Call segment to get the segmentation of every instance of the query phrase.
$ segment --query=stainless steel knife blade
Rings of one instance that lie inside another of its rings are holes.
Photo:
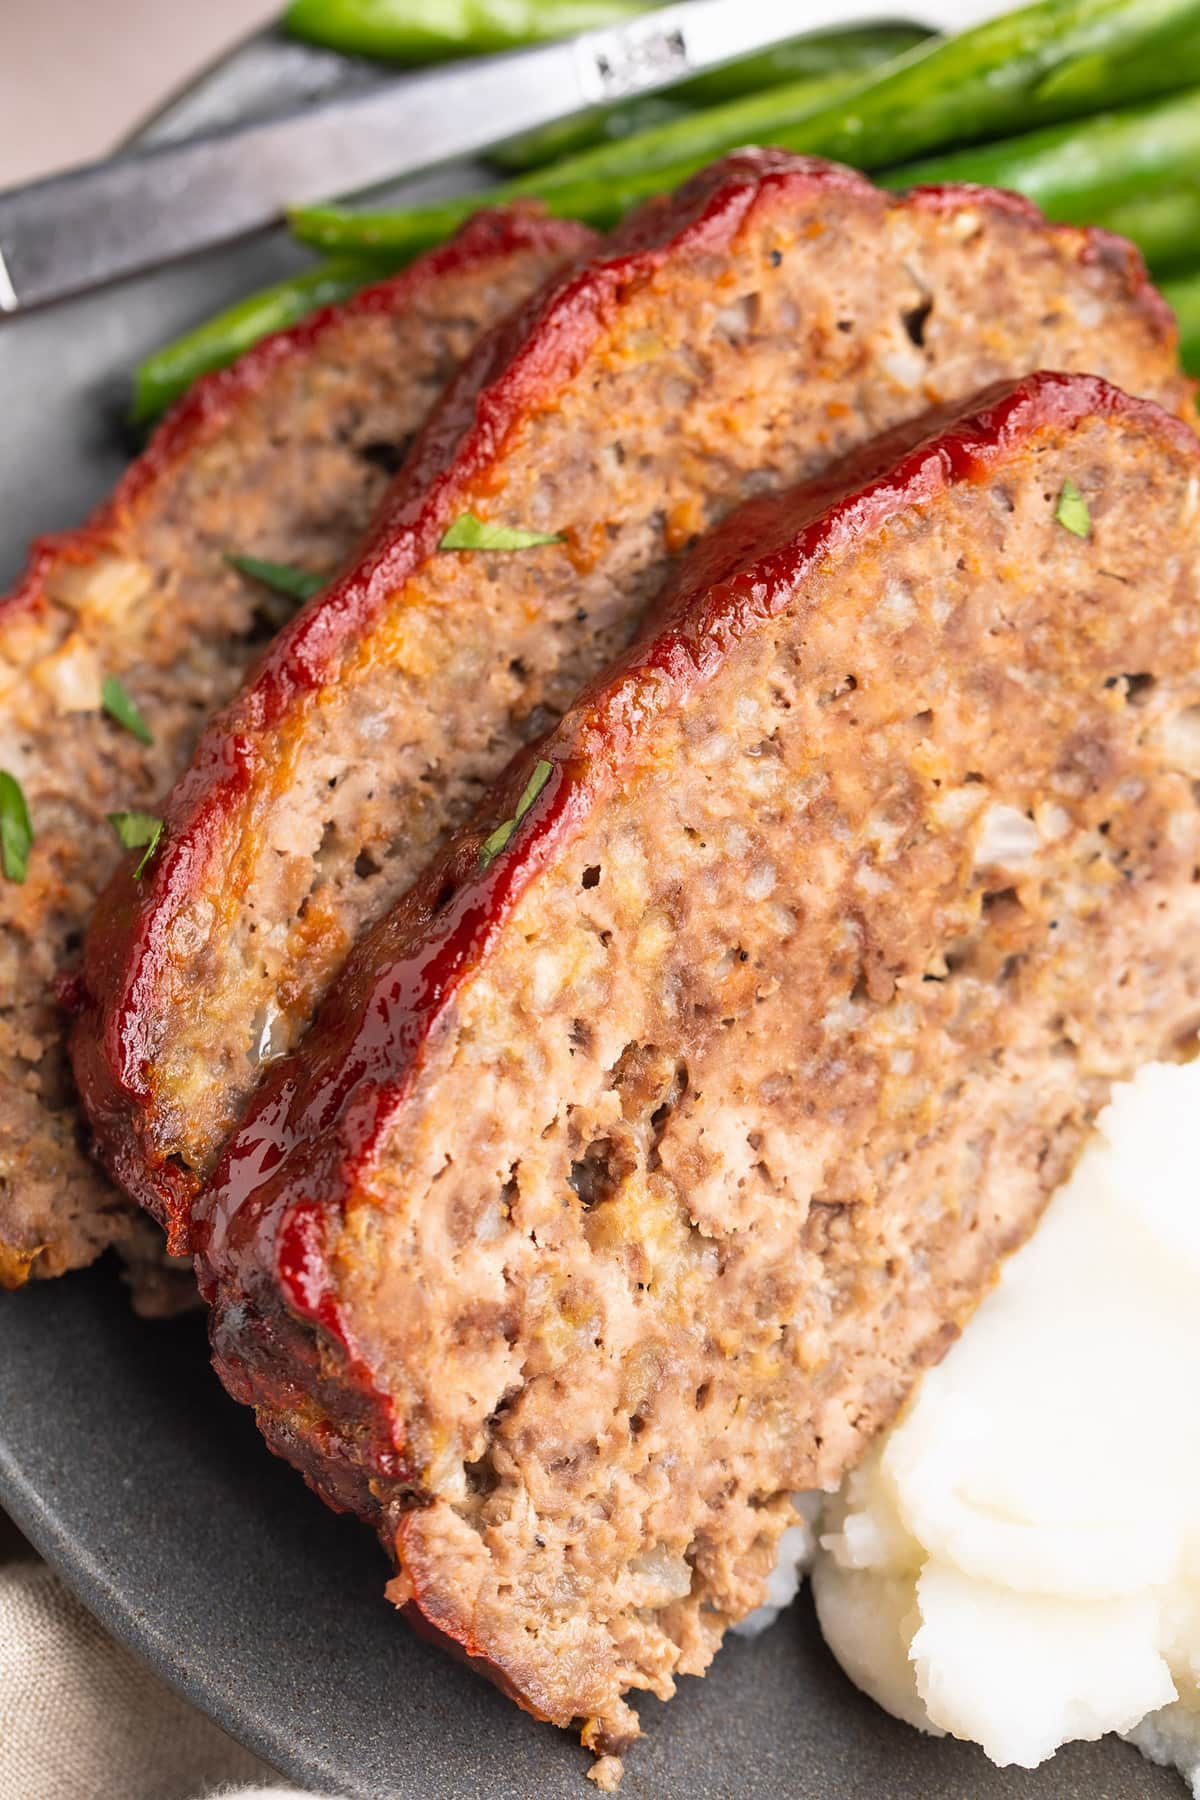
[[[279,117],[95,163],[0,195],[0,315],[18,312],[247,235],[277,222],[287,207],[342,196],[460,157],[598,103],[648,92],[805,31],[882,21],[892,15],[880,0],[687,0],[618,26],[518,52],[440,67]],[[959,29],[1005,9],[997,0],[916,0],[902,7],[906,17],[939,29]]]

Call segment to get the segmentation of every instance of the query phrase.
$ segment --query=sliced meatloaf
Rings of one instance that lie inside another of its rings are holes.
[[[959,187],[888,197],[848,170],[778,152],[745,152],[720,162],[671,199],[651,203],[587,264],[573,269],[482,346],[428,424],[364,558],[288,629],[231,709],[211,726],[167,807],[165,847],[140,881],[131,857],[102,902],[90,933],[76,1067],[102,1153],[120,1181],[163,1219],[182,1248],[189,1202],[270,1060],[297,1044],[359,931],[388,908],[518,745],[542,733],[586,678],[619,648],[674,557],[739,500],[801,478],[928,403],[1040,365],[1093,368],[1184,413],[1191,393],[1177,369],[1173,326],[1129,245],[1100,235],[1052,226],[1018,197]]]
[[[84,1153],[52,982],[77,949],[90,906],[121,855],[108,813],[152,809],[184,765],[207,714],[231,696],[247,664],[293,608],[225,562],[229,551],[329,571],[343,560],[364,530],[406,442],[480,333],[590,236],[583,229],[516,212],[481,216],[452,244],[400,275],[260,346],[232,369],[202,382],[171,416],[110,499],[82,530],[37,544],[21,584],[0,603],[0,766],[20,783],[37,833],[23,884],[0,875],[0,1286],[86,1263],[111,1241],[127,1238],[135,1216]],[[145,745],[102,709],[103,683],[114,676],[135,704],[155,741]]]
[[[727,1627],[760,1602],[793,1491],[833,1486],[948,1342],[1070,1165],[1113,1080],[1194,1040],[1200,1013],[1200,446],[1186,425],[1091,378],[1039,375],[1006,388],[878,473],[750,503],[692,557],[661,619],[511,770],[483,812],[354,952],[302,1053],[275,1067],[192,1215],[218,1370],[269,1438],[328,1499],[370,1518],[396,1556],[395,1602],[484,1665],[528,1708],[616,1751],[637,1731],[624,1690],[670,1695],[677,1674],[703,1672]]]

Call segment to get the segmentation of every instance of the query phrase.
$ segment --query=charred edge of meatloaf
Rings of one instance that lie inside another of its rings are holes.
[[[770,154],[719,165],[676,202],[654,205],[617,248],[569,278],[487,346],[431,423],[397,498],[403,523],[269,658],[245,705],[211,732],[191,774],[170,802],[167,850],[135,896],[126,873],[96,917],[88,978],[94,1004],[79,1033],[79,1067],[103,1146],[182,1241],[194,1190],[271,1061],[297,1044],[357,934],[392,905],[517,747],[545,731],[587,677],[619,649],[674,558],[737,501],[800,478],[939,395],[1042,364],[1092,364],[1183,409],[1189,392],[1135,254],[1098,258],[1086,233],[1048,226],[1027,203],[965,189],[891,200],[845,171]],[[519,555],[436,553],[445,526],[464,510],[565,538]],[[1010,303],[982,326],[974,308],[1001,283]],[[917,346],[906,321],[916,304],[932,308]],[[864,240],[890,278],[864,280]]]
[[[114,1240],[130,1250],[143,1306],[167,1302],[163,1280],[132,1238],[134,1215],[88,1156],[80,1129],[54,984],[58,970],[76,957],[91,901],[121,856],[107,813],[132,809],[156,812],[160,796],[184,766],[207,714],[228,699],[246,665],[295,607],[228,566],[227,550],[324,571],[341,563],[369,522],[387,483],[387,471],[479,334],[591,234],[537,217],[490,215],[410,271],[261,344],[231,369],[197,383],[86,528],[39,544],[23,581],[0,605],[0,763],[21,781],[38,832],[25,884],[0,882],[0,1286],[86,1264]],[[154,732],[154,745],[142,745],[101,710],[102,681],[120,678]]]
[[[801,533],[788,567],[788,503],[779,506],[773,552],[712,595],[687,586],[667,633],[638,647],[541,748],[558,772],[513,852],[501,907],[493,875],[441,908],[476,920],[453,981],[421,990],[439,915],[431,885],[392,934],[380,928],[346,976],[362,1017],[388,992],[396,1007],[373,1062],[345,1062],[335,1033],[277,1076],[205,1210],[217,1368],[252,1367],[244,1387],[319,1491],[369,1481],[376,1524],[394,1525],[400,1572],[394,1593],[556,1722],[583,1717],[597,1746],[619,1746],[636,1726],[620,1694],[704,1670],[727,1625],[759,1602],[793,1490],[833,1485],[948,1342],[1068,1168],[1112,1082],[1193,1037],[1200,1014],[1200,619],[1196,584],[1197,446],[1180,426],[1091,382],[1040,378],[985,420],[994,455],[954,433]],[[323,1393],[243,1335],[246,1300],[310,1336]],[[262,1186],[227,1177],[287,1116],[301,1137]],[[348,1469],[339,1412],[358,1419],[369,1384],[377,1397],[371,1459]],[[1090,532],[1077,538],[1055,516],[1068,478],[1086,498]],[[377,1457],[384,1421],[404,1471],[391,1494]],[[477,833],[436,874],[465,876]]]

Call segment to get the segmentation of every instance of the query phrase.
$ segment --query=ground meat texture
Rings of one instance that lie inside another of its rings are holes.
[[[1114,1079],[1193,1045],[1200,1016],[1200,444],[1181,423],[1088,377],[1040,375],[1005,389],[877,474],[751,503],[695,555],[651,630],[515,765],[478,819],[357,948],[302,1053],[275,1068],[193,1213],[218,1371],[321,1493],[371,1519],[398,1560],[392,1598],[492,1671],[526,1706],[613,1751],[637,1731],[625,1690],[671,1694],[678,1674],[703,1672],[727,1627],[759,1604],[794,1491],[834,1486],[948,1343],[1070,1166]],[[1057,518],[1068,480],[1085,498],[1085,537]],[[532,789],[534,796],[502,849],[486,850]]]
[[[23,886],[0,878],[0,1286],[88,1263],[111,1241],[130,1243],[135,1270],[153,1271],[143,1239],[129,1239],[136,1216],[89,1159],[82,1141],[53,986],[57,973],[76,958],[89,907],[121,856],[107,812],[157,809],[159,798],[184,767],[208,713],[229,699],[247,665],[295,607],[228,566],[228,550],[324,572],[339,566],[362,534],[411,435],[481,333],[590,236],[580,228],[527,215],[483,215],[452,245],[399,276],[259,347],[232,369],[200,383],[167,421],[111,499],[82,531],[38,544],[21,585],[0,604],[0,764],[22,784],[38,835]],[[101,711],[101,685],[115,675],[138,704],[156,740],[147,748]],[[148,1304],[161,1308],[165,1298],[142,1283]]]
[[[1021,199],[961,187],[890,198],[848,171],[775,152],[747,152],[718,163],[674,198],[651,202],[587,267],[577,268],[484,347],[432,420],[366,559],[281,644],[231,710],[213,726],[169,804],[166,851],[136,891],[125,869],[96,914],[87,959],[87,1009],[76,1040],[76,1066],[102,1151],[120,1179],[185,1241],[188,1202],[271,1059],[297,1045],[357,934],[396,900],[519,744],[543,732],[597,667],[619,650],[673,558],[739,500],[795,481],[931,402],[1037,366],[1094,368],[1183,412],[1191,392],[1177,370],[1173,327],[1128,245],[1046,222]],[[561,539],[517,552],[440,550],[443,533],[463,514]]]

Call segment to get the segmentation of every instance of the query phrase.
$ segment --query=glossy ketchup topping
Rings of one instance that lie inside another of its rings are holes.
[[[719,669],[737,642],[785,609],[811,572],[908,509],[925,506],[954,484],[983,480],[1045,430],[1069,430],[1087,417],[1114,417],[1147,427],[1195,464],[1200,461],[1200,443],[1181,421],[1092,377],[1039,374],[978,396],[969,415],[926,420],[914,446],[914,426],[874,444],[816,483],[748,503],[701,543],[685,565],[655,622],[608,672],[594,681],[537,751],[553,772],[506,850],[483,872],[477,851],[487,824],[454,842],[394,911],[360,942],[301,1053],[277,1065],[194,1210],[203,1280],[248,1292],[275,1287],[292,1313],[319,1325],[353,1351],[335,1303],[328,1258],[349,1197],[369,1175],[414,1081],[431,1035],[463,980],[481,964],[528,885],[588,823],[603,798],[619,787],[633,748],[655,717],[682,707]],[[508,817],[536,752],[524,751],[493,796],[488,819]]]
[[[632,285],[650,280],[668,258],[705,257],[730,244],[757,209],[781,208],[814,194],[852,195],[865,209],[987,207],[1029,219],[1031,229],[1072,239],[1085,255],[1119,255],[1150,294],[1136,251],[1068,228],[1050,227],[1026,200],[977,188],[928,187],[897,201],[852,171],[814,159],[769,150],[737,152],[705,171],[677,193],[644,206],[591,260],[585,258],[482,341],[432,416],[386,504],[367,553],[281,634],[234,708],[208,728],[188,773],[166,802],[164,846],[141,884],[123,867],[98,905],[84,953],[84,1011],[72,1038],[77,1077],[104,1156],[145,1204],[183,1237],[197,1178],[165,1158],[158,1144],[152,1074],[156,1024],[171,1001],[176,923],[219,870],[231,830],[259,779],[269,770],[279,732],[302,710],[304,697],[335,677],[346,648],[364,635],[408,577],[435,552],[446,526],[503,459],[506,442],[532,413],[547,406],[577,371]]]

